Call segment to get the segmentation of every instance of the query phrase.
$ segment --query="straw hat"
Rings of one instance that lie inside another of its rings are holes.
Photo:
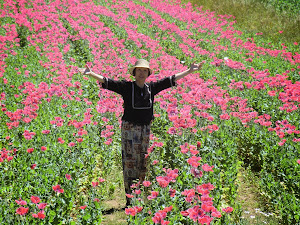
[[[149,75],[153,74],[152,73],[152,69],[150,69],[149,64],[150,63],[146,60],[142,59],[138,59],[135,63],[135,65],[129,69],[131,75],[134,75],[133,72],[135,68],[142,67],[140,68],[145,68],[149,69],[150,74]]]

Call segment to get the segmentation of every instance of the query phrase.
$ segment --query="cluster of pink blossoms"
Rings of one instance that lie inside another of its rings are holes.
[[[44,209],[46,208],[47,204],[48,203],[40,203],[41,199],[37,196],[31,196],[30,200],[31,200],[32,204],[33,203],[37,206],[40,211],[36,213],[32,213],[32,217],[42,219],[46,218]],[[18,214],[22,216],[27,214],[29,211],[29,207],[23,207],[27,205],[27,203],[24,199],[23,201],[21,198],[19,200],[15,200],[15,201],[20,207],[16,209],[16,214]]]
[[[167,187],[168,186],[170,182],[175,182],[175,180],[178,176],[178,169],[170,170],[172,169],[167,169],[163,168],[163,170],[166,174],[166,176],[160,176],[156,177],[156,179],[159,185],[163,188]]]
[[[2,148],[4,149],[0,150],[0,163],[4,161],[4,160],[11,161],[14,157],[15,156],[9,154],[13,153],[16,153],[17,151],[17,149],[9,150],[6,149],[6,148]]]

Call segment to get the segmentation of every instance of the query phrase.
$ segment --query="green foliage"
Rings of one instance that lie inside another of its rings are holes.
[[[22,25],[21,26],[17,26],[17,28],[18,38],[20,39],[19,44],[20,42],[20,47],[24,47],[28,45],[28,42],[27,37],[28,37],[30,32],[28,28],[26,26]]]
[[[296,16],[300,14],[300,2],[296,0],[260,0],[266,4],[269,4],[276,8],[276,10],[280,11],[281,12],[286,12],[286,13],[291,15],[291,16],[295,15]]]
[[[229,0],[225,1],[221,0],[192,0],[190,1],[184,0],[185,3],[190,2],[197,7],[203,7],[204,10],[209,10],[215,12],[216,15],[232,15],[239,29],[248,33],[261,33],[266,43],[270,41],[273,43],[284,42],[300,42],[300,32],[298,28],[300,27],[300,13],[299,0]],[[283,33],[278,34],[278,31],[283,31]]]

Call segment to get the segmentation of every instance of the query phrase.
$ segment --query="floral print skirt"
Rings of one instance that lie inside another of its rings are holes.
[[[121,131],[122,149],[122,157],[123,173],[124,179],[125,193],[131,194],[130,188],[135,180],[139,179],[139,181],[143,181],[145,177],[147,169],[147,161],[145,157],[146,156],[149,145],[150,129],[150,125],[136,125],[126,121],[122,121]]]

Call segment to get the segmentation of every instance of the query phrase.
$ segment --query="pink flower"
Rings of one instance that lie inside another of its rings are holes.
[[[35,150],[32,148],[31,148],[27,149],[28,154],[29,153],[31,153]]]
[[[42,210],[36,214],[32,214],[33,217],[36,218],[43,219],[47,216],[45,216],[45,212]]]
[[[185,145],[180,145],[181,151],[181,153],[186,154],[187,154],[189,150],[188,145],[188,143],[183,144]]]
[[[200,152],[197,150],[197,146],[191,145],[190,144],[189,149],[189,150],[192,155],[196,155]]]
[[[285,144],[286,140],[287,139],[282,139],[282,141],[278,143],[279,146],[283,146]]]
[[[175,189],[170,188],[169,191],[170,197],[175,197],[176,191]]]
[[[226,113],[221,115],[220,114],[220,119],[223,120],[229,120],[230,118],[230,116]]]
[[[35,168],[37,165],[38,164],[33,164],[29,167],[32,169],[36,169]]]
[[[228,208],[223,208],[222,211],[226,213],[230,213],[234,210],[233,209],[232,207],[226,207]]]
[[[143,208],[142,206],[138,207],[140,206],[134,206],[134,208],[135,208],[137,212],[141,212]]]
[[[24,215],[27,214],[27,213],[29,209],[30,208],[23,207],[19,207],[16,211],[16,213],[20,215]]]
[[[71,142],[67,145],[70,147],[72,147],[76,145],[74,142]]]
[[[83,142],[83,138],[76,138],[77,142],[79,143]]]
[[[163,170],[166,174],[166,175],[165,179],[169,181],[170,182],[175,182],[175,180],[178,176],[178,169],[170,170],[172,169],[167,169],[163,168]]]
[[[34,202],[36,204],[40,202],[40,198],[36,196],[31,196],[31,200],[33,204]]]
[[[160,210],[156,213],[155,214],[153,218],[152,216],[152,221],[156,224],[160,224],[158,223],[166,225],[170,223],[170,221],[165,221],[164,219],[166,218],[168,211],[169,213],[172,209],[172,206],[168,207],[164,208],[166,209]]]
[[[125,209],[125,213],[128,215],[135,216],[137,214],[137,210],[134,206],[133,208],[127,208]]]
[[[219,211],[215,211],[211,213],[211,216],[218,218],[221,218],[222,215],[221,214]]]
[[[190,173],[191,171],[191,175],[192,174],[196,177],[194,178],[199,178],[203,176],[203,172],[202,171],[195,168],[191,168]]]
[[[84,205],[79,207],[81,208],[80,209],[84,210],[87,206],[88,205]]]
[[[300,164],[300,159],[299,160],[298,158],[297,163]]]
[[[150,194],[147,198],[150,200],[154,199],[158,196],[159,192],[157,191],[151,191],[151,196]]]
[[[134,196],[130,194],[125,193],[126,197],[129,198],[133,198]]]
[[[30,123],[31,121],[31,119],[27,117],[22,119],[24,120],[23,121],[26,123]]]
[[[23,134],[24,138],[28,140],[31,140],[32,139],[35,134],[36,136],[36,133],[35,132],[31,132],[27,130],[25,130]]]
[[[276,91],[268,91],[268,95],[273,96],[275,96],[276,95]]]
[[[149,187],[151,184],[151,182],[149,181],[143,181],[143,183],[142,183],[145,187]]]
[[[15,202],[19,205],[27,205],[27,203],[24,199],[23,201],[21,198],[19,200],[15,200]]]
[[[92,182],[92,186],[95,187],[99,185],[99,182]]]
[[[54,185],[56,186],[52,186],[52,187],[54,191],[59,193],[63,193],[64,192],[63,188],[62,190],[60,185]]]
[[[158,160],[154,160],[152,163],[152,165],[156,165],[159,161]]]
[[[113,139],[111,138],[108,139],[108,140],[104,142],[104,144],[109,145],[112,143]]]
[[[190,214],[186,211],[181,211],[181,213],[180,211],[181,215],[186,216],[186,217]]]
[[[210,224],[213,219],[214,218],[207,216],[209,215],[204,215],[203,217],[199,218],[198,219],[198,223],[201,224]]]
[[[106,180],[102,178],[98,178],[99,182],[101,183],[106,181]]]
[[[206,183],[198,186],[197,187],[198,192],[201,192],[199,191],[200,189],[207,190],[213,190],[215,188],[214,185],[213,185],[210,183]]]
[[[197,149],[201,148],[201,142],[199,141],[197,141]]]
[[[41,147],[41,151],[46,151],[47,149],[47,147],[43,146]]]
[[[201,160],[201,157],[192,156],[192,157],[187,160],[187,161],[191,166],[196,168],[200,165],[199,161]]]
[[[65,175],[66,179],[71,180],[72,180],[71,175],[69,174],[67,174]]]
[[[168,129],[167,133],[170,134],[176,134],[177,132],[175,127],[172,127]]]
[[[59,143],[63,144],[65,141],[60,137],[57,139]]]
[[[170,212],[173,208],[172,204],[171,206],[167,207],[166,207],[162,210],[165,212]]]
[[[39,209],[44,209],[47,205],[47,203],[41,203],[37,205]]]
[[[201,209],[199,205],[197,205],[193,206],[194,207],[188,209],[187,212],[189,213],[189,217],[193,220],[196,221],[200,218],[203,218],[205,214],[203,209]]]
[[[133,192],[136,192],[134,193],[138,195],[141,194],[141,190],[140,189],[137,189]]]
[[[202,164],[202,169],[207,172],[208,171],[212,171],[213,173],[213,167],[215,166],[209,166],[208,164],[204,164],[203,166]]]
[[[214,209],[215,209],[212,205],[212,201],[208,201],[210,202],[203,202],[201,206],[202,209],[206,212],[210,212]]]
[[[185,199],[186,201],[191,203],[193,200],[195,196],[195,190],[193,189],[186,189],[182,192],[181,193],[182,195],[187,196]]]
[[[163,188],[167,187],[169,183],[169,179],[166,177],[159,176],[157,177],[156,178],[156,179],[160,186]]]
[[[170,221],[161,220],[161,223],[160,221],[161,225],[166,225],[170,224]]]

